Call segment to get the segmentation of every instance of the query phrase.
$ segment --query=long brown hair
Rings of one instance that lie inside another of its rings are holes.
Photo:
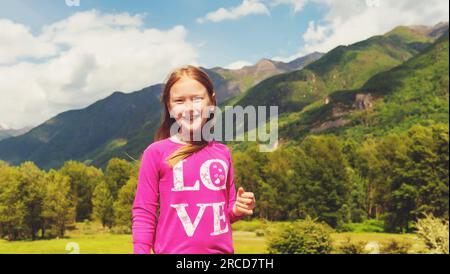
[[[202,84],[206,88],[209,99],[213,106],[217,105],[214,93],[214,87],[212,82],[208,75],[202,70],[194,66],[190,65],[176,69],[172,72],[167,80],[160,98],[160,100],[164,110],[161,118],[161,123],[154,137],[155,141],[162,140],[170,137],[170,128],[176,121],[170,114],[169,109],[170,91],[174,84],[183,77],[187,77],[195,80]],[[172,153],[167,159],[169,165],[173,167],[180,161],[188,157],[208,145],[208,141],[203,140],[203,137],[202,140],[192,142],[181,147]],[[207,121],[211,120],[213,117],[208,117]]]

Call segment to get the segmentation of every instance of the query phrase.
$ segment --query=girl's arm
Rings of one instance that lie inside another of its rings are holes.
[[[228,200],[229,198],[228,205],[228,214],[230,221],[230,223],[233,223],[241,219],[244,216],[238,216],[233,213],[233,208],[236,201],[236,191],[234,175],[234,170],[231,155],[231,154],[228,150],[229,162],[230,164],[228,174],[227,181],[228,179]]]
[[[150,147],[145,150],[141,162],[136,193],[132,210],[132,235],[135,254],[150,254],[150,250],[154,248],[154,239],[159,190],[158,189],[158,184],[159,178],[157,164],[156,160],[158,159],[155,151]]]

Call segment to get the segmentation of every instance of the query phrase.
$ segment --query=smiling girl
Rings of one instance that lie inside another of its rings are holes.
[[[155,137],[155,141],[147,147],[142,156],[135,199],[132,211],[132,228],[134,253],[141,254],[155,253],[190,254],[234,253],[231,225],[245,215],[252,215],[255,207],[255,198],[253,192],[246,192],[241,187],[236,194],[232,159],[229,149],[224,145],[214,140],[208,141],[200,133],[207,122],[211,120],[208,116],[210,109],[216,106],[216,97],[213,85],[207,74],[195,66],[187,66],[178,69],[171,73],[167,81],[161,97],[163,108],[163,119]],[[198,141],[194,136],[201,136]],[[173,128],[177,129],[172,135]]]

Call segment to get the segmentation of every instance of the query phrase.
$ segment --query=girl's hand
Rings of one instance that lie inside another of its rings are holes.
[[[233,211],[234,215],[238,216],[247,215],[251,215],[253,214],[253,210],[255,207],[256,199],[255,201],[254,193],[250,192],[245,192],[244,188],[240,187],[238,190],[237,194],[237,198],[233,208]]]

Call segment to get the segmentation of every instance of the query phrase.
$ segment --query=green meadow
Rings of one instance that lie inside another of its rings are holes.
[[[73,252],[83,254],[131,254],[133,249],[130,234],[115,234],[107,229],[103,229],[100,224],[92,223],[87,225],[83,223],[77,223],[75,228],[68,231],[66,237],[61,239],[14,241],[0,240],[0,254],[69,254]],[[267,253],[267,237],[261,233],[261,224],[257,221],[240,221],[237,223],[233,224],[233,234],[235,253],[240,254],[262,254]],[[349,239],[353,242],[375,242],[382,244],[392,240],[410,243],[412,247],[410,252],[419,251],[423,248],[423,243],[413,234],[397,234],[365,232],[332,233],[333,247],[337,250],[341,244]],[[267,225],[273,230],[282,226],[284,222],[274,222]],[[79,250],[73,249],[74,243],[78,246]]]

